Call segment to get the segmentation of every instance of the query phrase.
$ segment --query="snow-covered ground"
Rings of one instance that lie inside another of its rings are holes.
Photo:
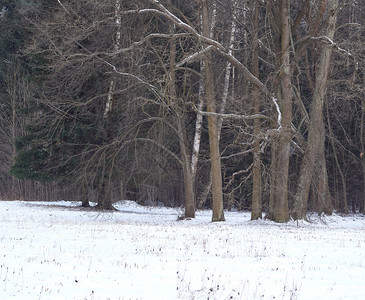
[[[195,220],[176,221],[179,211],[175,209],[142,207],[130,201],[123,201],[116,204],[120,212],[104,213],[83,210],[75,207],[79,203],[61,202],[46,203],[38,202],[0,201],[0,299],[220,299],[365,299],[365,217],[360,215],[343,217],[337,215],[321,219],[313,217],[313,222],[290,222],[286,224],[277,224],[267,221],[251,221],[247,212],[225,212],[227,222],[210,223],[210,211],[199,211]]]

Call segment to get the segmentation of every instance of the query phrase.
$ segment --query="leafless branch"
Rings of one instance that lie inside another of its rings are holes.
[[[207,112],[201,111],[196,109],[196,107],[193,107],[194,111],[199,114],[205,116],[212,116],[225,119],[230,119],[245,120],[264,119],[271,122],[275,122],[274,121],[271,117],[261,114],[245,115],[232,114],[220,113]]]

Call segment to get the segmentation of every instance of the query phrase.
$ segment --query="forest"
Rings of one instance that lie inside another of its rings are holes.
[[[184,208],[183,218],[194,218],[197,209],[212,208],[212,221],[225,221],[224,210],[250,210],[252,219],[266,218],[278,222],[306,219],[308,212],[321,214],[365,212],[365,0],[160,0],[12,0],[0,0],[0,200],[81,201],[84,208],[95,202],[100,210],[114,210],[113,203],[122,199],[134,200],[139,204]]]

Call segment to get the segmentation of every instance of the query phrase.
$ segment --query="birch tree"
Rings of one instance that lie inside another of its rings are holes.
[[[332,210],[329,188],[339,185],[344,201],[335,200],[335,207],[350,207],[353,202],[350,196],[354,176],[361,174],[363,146],[363,112],[359,96],[362,92],[362,57],[360,43],[355,42],[355,33],[361,42],[361,12],[353,8],[348,11],[333,8],[338,0],[222,1],[201,0],[197,2],[141,0],[132,3],[118,0],[108,1],[61,1],[53,1],[51,8],[30,17],[35,34],[26,51],[35,62],[36,78],[41,83],[37,91],[39,116],[32,117],[32,128],[37,135],[26,147],[34,146],[35,154],[45,155],[41,165],[46,176],[62,179],[68,185],[82,185],[85,192],[104,207],[111,208],[117,184],[121,195],[124,189],[133,191],[135,199],[147,204],[146,197],[156,203],[164,197],[160,191],[173,190],[171,203],[178,205],[185,204],[185,218],[193,218],[195,214],[197,192],[212,190],[212,198],[202,197],[212,201],[213,221],[223,221],[223,185],[228,206],[235,202],[240,207],[251,208],[251,219],[262,218],[262,208],[268,208],[266,217],[281,223],[287,221],[290,214],[295,218],[304,218],[308,209],[328,213]],[[341,92],[335,81],[347,88],[351,85],[353,92]],[[356,7],[357,1],[348,1],[340,7]],[[341,81],[340,72],[348,72],[349,78]],[[270,203],[261,195],[270,191]],[[261,184],[262,174],[264,179],[269,185]],[[348,40],[343,32],[352,33]],[[335,27],[337,12],[339,27]],[[340,64],[341,56],[348,58]],[[342,28],[356,28],[356,32]],[[350,55],[345,50],[353,47]],[[349,99],[341,104],[338,99]],[[266,172],[270,164],[270,176]]]
[[[223,82],[223,87],[220,102],[219,112],[222,117],[218,117],[218,142],[221,139],[222,127],[225,120],[222,116],[225,113],[227,103],[229,95],[229,90],[232,79],[232,64],[227,61],[224,73]],[[236,42],[235,37],[237,25],[236,23],[238,2],[234,0],[229,2],[232,7],[232,17],[230,26],[229,31],[230,32],[228,46],[228,54],[233,55],[234,46]],[[208,194],[211,190],[212,182],[212,174],[210,173],[208,182],[204,188],[199,198],[198,206],[202,207],[207,200]],[[216,7],[213,11],[213,15],[211,25],[211,33],[210,37],[212,37],[213,29],[214,31],[213,25],[216,19],[215,13],[216,15]],[[197,113],[197,117],[202,117],[202,114]],[[202,107],[198,107],[198,111],[202,111]]]
[[[26,51],[30,58],[43,58],[44,64],[38,64],[39,76],[38,80],[43,83],[39,92],[39,114],[32,121],[33,132],[23,137],[30,143],[23,149],[24,153],[33,147],[34,154],[43,153],[41,165],[31,161],[30,169],[35,168],[33,174],[42,174],[48,178],[63,181],[70,185],[79,183],[88,186],[89,190],[94,190],[94,198],[100,209],[112,209],[112,183],[121,179],[120,164],[122,160],[120,152],[116,151],[115,140],[128,125],[126,115],[131,113],[127,93],[132,85],[141,82],[136,75],[118,70],[122,66],[127,66],[127,60],[120,55],[121,33],[121,3],[117,1],[111,5],[106,2],[91,3],[87,1],[81,1],[74,3],[59,1],[59,4],[49,9],[48,14],[32,16],[31,25],[38,34]],[[116,101],[116,97],[127,101]],[[107,13],[112,18],[104,18]],[[47,18],[52,16],[52,22]],[[141,88],[141,94],[145,91]]]
[[[279,114],[278,118],[280,126],[279,125],[280,130],[282,126],[281,123],[281,113],[276,101],[275,97],[263,83],[255,76],[251,73],[247,67],[238,60],[223,46],[217,41],[210,38],[209,31],[209,17],[206,1],[201,2],[202,6],[203,34],[199,34],[199,32],[186,23],[182,21],[165,8],[159,1],[150,1],[158,7],[159,12],[180,28],[187,31],[191,36],[196,38],[205,45],[205,49],[200,53],[204,56],[205,68],[207,63],[211,63],[210,55],[209,51],[214,50],[225,59],[246,76],[247,80],[257,87],[260,91],[274,102]],[[217,127],[213,121],[216,117],[215,112],[216,110],[214,96],[214,86],[212,82],[212,73],[208,66],[205,70],[205,83],[207,99],[207,106],[209,103],[209,108],[207,112],[207,117],[212,117],[208,126],[210,129],[210,136],[213,140],[211,151],[213,151],[213,160],[210,162],[215,164],[215,165],[212,170],[213,173],[218,174],[216,179],[216,186],[220,185],[223,183],[218,184],[218,181],[222,182],[220,176],[217,171],[216,173],[213,169],[218,169],[219,165],[219,151],[213,150],[218,148],[215,141],[214,134]],[[213,203],[222,203],[220,195],[221,191],[213,193],[217,196],[218,200],[213,200]],[[185,59],[183,62],[187,62],[195,58],[195,55],[191,55],[190,58]],[[143,12],[153,12],[147,9]],[[219,209],[223,207],[220,204]],[[217,217],[213,217],[214,221]]]

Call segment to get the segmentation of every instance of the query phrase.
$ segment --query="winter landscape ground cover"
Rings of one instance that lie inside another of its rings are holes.
[[[365,217],[361,215],[349,216],[312,217],[312,222],[291,222],[284,224],[277,224],[267,221],[250,221],[248,212],[225,212],[227,222],[210,223],[210,211],[197,211],[197,219],[176,221],[180,212],[176,209],[142,207],[130,201],[122,201],[116,204],[119,212],[100,213],[93,211],[86,211],[76,207],[79,203],[64,202],[40,202],[0,201],[0,299],[365,299]]]

